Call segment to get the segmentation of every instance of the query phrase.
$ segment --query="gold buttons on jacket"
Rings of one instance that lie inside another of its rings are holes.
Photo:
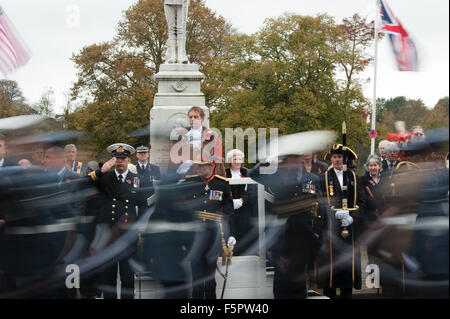
[[[112,208],[115,208],[116,206],[117,205],[112,205]]]
[[[115,218],[112,218],[112,221],[115,221]]]
[[[112,211],[112,214],[115,214],[115,211]]]
[[[113,197],[113,201],[116,201],[115,197],[114,199]]]

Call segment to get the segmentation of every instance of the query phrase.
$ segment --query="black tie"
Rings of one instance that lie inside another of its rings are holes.
[[[123,176],[120,174],[118,177],[119,182],[121,182],[122,184],[123,180]]]

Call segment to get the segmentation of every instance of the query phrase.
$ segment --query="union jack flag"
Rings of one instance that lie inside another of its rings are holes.
[[[399,71],[417,71],[417,66],[418,62],[416,46],[410,37],[408,33],[403,27],[399,20],[395,16],[387,4],[384,0],[380,0],[380,12],[382,23],[381,29],[388,34],[398,66]]]
[[[0,5],[0,70],[5,76],[10,73],[11,73],[16,69],[26,64],[30,58],[30,54],[28,49],[13,25]]]

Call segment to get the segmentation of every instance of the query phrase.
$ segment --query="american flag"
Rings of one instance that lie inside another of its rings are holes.
[[[381,29],[388,34],[397,63],[398,69],[401,71],[417,71],[417,66],[418,62],[416,46],[410,37],[408,33],[403,27],[399,20],[395,16],[387,4],[384,0],[380,0],[380,12],[382,23]]]
[[[30,52],[12,23],[0,5],[0,69],[5,76],[10,73],[11,73],[16,69],[26,64],[30,58]]]

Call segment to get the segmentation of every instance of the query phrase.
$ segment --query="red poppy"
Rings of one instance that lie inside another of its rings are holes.
[[[70,183],[72,181],[70,179],[66,179],[66,183]]]
[[[129,184],[131,184],[131,180],[128,179],[127,182]]]
[[[207,130],[204,134],[204,139],[206,140],[210,140],[211,138],[211,133],[208,131]]]

